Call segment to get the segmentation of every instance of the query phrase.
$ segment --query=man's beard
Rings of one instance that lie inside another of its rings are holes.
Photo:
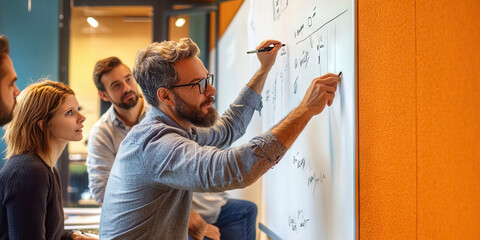
[[[132,91],[125,93],[122,97],[122,101],[118,103],[113,101],[111,98],[110,101],[116,106],[120,108],[126,109],[126,110],[130,109],[135,106],[136,106],[137,103],[139,98],[139,95]],[[123,101],[123,97],[129,94],[132,93],[135,95],[134,99],[127,102],[125,102]]]
[[[214,102],[214,98],[210,97],[198,107],[189,105],[181,99],[174,93],[175,103],[175,112],[178,117],[183,120],[187,120],[194,125],[200,127],[210,127],[214,125],[217,120],[218,116],[217,111],[213,108],[209,108],[207,114],[204,114],[201,109],[203,106],[211,104]]]
[[[8,109],[8,108],[0,98],[0,110],[1,108],[0,115],[0,126],[3,126],[12,120],[13,116],[13,110],[16,104],[16,99],[12,109]]]

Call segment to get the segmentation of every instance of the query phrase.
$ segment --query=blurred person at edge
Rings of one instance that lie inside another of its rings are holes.
[[[1,34],[0,39],[0,126],[2,126],[9,122],[12,118],[13,110],[16,104],[16,98],[20,92],[15,83],[17,79],[17,76],[14,69],[13,64],[9,56],[9,42],[7,37]]]

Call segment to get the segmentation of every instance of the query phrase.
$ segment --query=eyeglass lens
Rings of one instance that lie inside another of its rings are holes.
[[[201,94],[204,94],[206,90],[208,84],[212,85],[213,83],[213,75],[209,75],[206,79],[201,80],[199,83],[199,88],[201,89],[199,89]]]

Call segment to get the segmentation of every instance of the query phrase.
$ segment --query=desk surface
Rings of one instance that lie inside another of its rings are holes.
[[[64,214],[67,215],[100,215],[101,211],[101,208],[64,208]]]
[[[74,216],[67,216],[65,219],[64,224],[65,226],[74,225],[98,225],[100,221],[100,215],[76,215]]]

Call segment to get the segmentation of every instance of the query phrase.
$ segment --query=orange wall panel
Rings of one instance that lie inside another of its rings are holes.
[[[219,4],[219,10],[218,8],[219,15],[218,38],[220,39],[223,34],[224,33],[235,16],[237,12],[242,5],[244,1],[242,0],[230,0],[232,1],[223,2]],[[210,38],[210,50],[215,47],[215,34],[216,22],[215,18],[216,13],[212,12],[210,15],[210,27],[211,29],[209,34]]]
[[[219,38],[221,37],[227,28],[234,17],[236,13],[243,3],[243,0],[231,0],[233,1],[229,1],[221,3],[219,7]]]
[[[417,41],[418,141],[418,180],[417,185],[418,216],[418,232],[417,239],[479,239],[480,233],[480,40],[480,0],[445,1],[417,0],[416,24],[417,28]]]
[[[358,120],[359,150],[358,154],[359,168],[359,239],[415,239],[416,211],[415,186],[416,182],[415,121],[415,26],[415,1],[358,0],[357,4],[358,8],[358,71],[359,113]]]

